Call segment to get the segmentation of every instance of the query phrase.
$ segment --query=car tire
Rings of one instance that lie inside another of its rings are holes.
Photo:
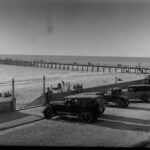
[[[51,119],[53,116],[53,112],[52,107],[49,107],[45,109],[43,113],[45,118],[47,119]]]
[[[149,96],[148,95],[144,95],[141,97],[141,101],[144,102],[149,102],[150,100]]]
[[[98,110],[99,108],[99,113],[102,114],[104,113],[105,109],[105,107],[103,106],[99,106]]]
[[[129,100],[128,102],[124,102],[124,106],[125,108],[128,107],[129,104]]]
[[[124,101],[119,100],[116,102],[116,106],[122,108],[124,107]]]
[[[94,117],[92,113],[88,112],[84,111],[86,112],[81,112],[80,117],[81,121],[85,123],[91,123],[94,119]]]

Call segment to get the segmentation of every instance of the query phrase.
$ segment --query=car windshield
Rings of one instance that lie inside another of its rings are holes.
[[[112,91],[113,90],[109,89],[106,91],[106,94],[111,95]]]
[[[65,101],[66,103],[64,104],[69,104],[67,103],[76,105],[80,104],[80,100],[75,98],[76,99],[66,99]]]
[[[136,91],[136,89],[131,87],[130,88],[129,86],[128,91],[132,91],[130,92],[135,91]]]
[[[122,95],[122,90],[120,89],[113,89],[112,91],[112,95]]]

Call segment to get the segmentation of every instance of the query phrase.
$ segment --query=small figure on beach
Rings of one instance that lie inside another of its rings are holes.
[[[62,83],[63,88],[65,86],[65,82],[64,81],[61,81]]]
[[[6,91],[8,92],[4,92],[0,93],[0,97],[6,98],[7,97],[11,97],[13,95],[9,92],[11,91]]]
[[[10,97],[11,95],[11,94],[8,90],[7,92],[7,96]]]
[[[7,92],[4,92],[4,97],[8,97]]]
[[[118,79],[116,76],[115,79],[114,83],[116,84]]]
[[[59,89],[61,93],[62,91],[62,85],[59,81],[58,86],[58,91]]]
[[[118,78],[117,81],[122,81],[122,79],[120,78]]]
[[[70,83],[68,86],[68,89],[66,90],[71,91],[70,87]]]
[[[73,89],[74,91],[76,87],[74,83],[73,85]]]
[[[61,89],[62,87],[60,81],[58,84],[58,89]]]
[[[53,92],[49,87],[47,87],[46,98],[46,104],[47,104],[51,103],[49,102],[52,101],[53,96],[52,98]]]
[[[81,93],[83,90],[83,85],[81,84],[75,84],[74,83],[73,88],[76,94],[79,93]]]
[[[115,79],[114,83],[117,83],[119,81],[123,81],[122,78],[115,77]]]

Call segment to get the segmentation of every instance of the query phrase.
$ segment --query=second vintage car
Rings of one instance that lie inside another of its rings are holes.
[[[149,104],[150,100],[150,85],[146,84],[139,84],[135,85],[129,85],[127,89],[124,93],[125,95],[129,97],[129,99],[139,99],[143,102],[148,102]]]
[[[116,105],[118,107],[122,107],[120,108],[127,107],[129,104],[129,100],[128,96],[124,95],[124,93],[121,88],[117,87],[113,87],[115,88],[110,88],[106,91],[104,95],[106,100],[107,100],[107,104],[110,105],[110,102],[112,105],[112,103]]]

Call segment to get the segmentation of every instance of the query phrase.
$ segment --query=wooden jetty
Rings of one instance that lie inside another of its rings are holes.
[[[118,64],[119,65],[111,65],[93,64],[89,63],[87,64],[75,63],[77,62],[71,63],[57,62],[51,61],[47,62],[42,60],[37,60],[31,61],[16,59],[7,58],[5,59],[0,59],[0,64],[11,65],[15,65],[29,67],[39,67],[43,68],[58,69],[69,70],[80,71],[84,71],[101,72],[113,72],[118,73],[116,72],[128,73],[132,73],[149,74],[150,72],[150,67],[140,66],[126,66]]]

